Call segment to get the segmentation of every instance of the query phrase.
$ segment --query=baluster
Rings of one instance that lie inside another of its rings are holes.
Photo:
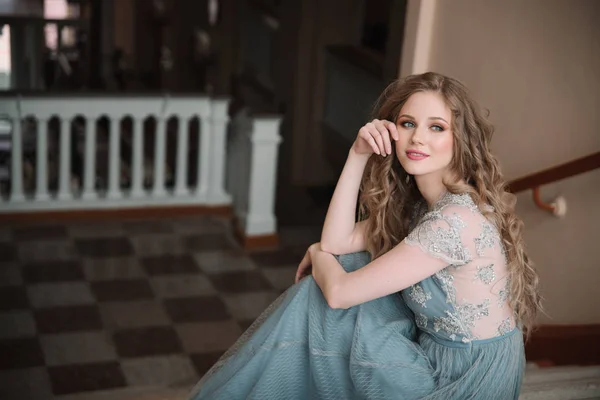
[[[96,131],[97,127],[96,122],[96,117],[88,116],[86,117],[85,136],[84,162],[84,184],[83,199],[93,199],[97,197],[96,186]]]
[[[208,190],[209,186],[211,157],[210,149],[211,133],[210,121],[208,115],[202,115],[200,119],[200,131],[199,133],[200,137],[198,141],[199,145],[198,153],[197,172],[197,182],[196,195],[199,196],[204,197],[208,196]]]
[[[109,154],[109,179],[108,198],[115,199],[122,197],[122,193],[120,189],[120,126],[119,124],[120,120],[116,117],[110,117],[110,131]]]
[[[154,162],[154,174],[153,197],[165,196],[165,180],[164,176],[166,141],[166,132],[168,119],[164,115],[158,118],[155,141]]]
[[[37,133],[36,156],[36,188],[35,197],[36,201],[43,201],[49,199],[48,186],[48,171],[47,167],[48,163],[48,120],[45,118],[37,118]]]
[[[132,119],[133,127],[133,150],[132,166],[133,170],[132,175],[132,183],[131,196],[138,198],[144,196],[143,187],[143,134],[142,136],[143,131],[144,119],[142,118],[136,117]]]
[[[22,122],[21,118],[12,118],[11,161],[11,185],[10,202],[21,202],[25,200],[23,189],[23,164],[22,159],[23,155],[22,142]]]
[[[235,184],[237,183],[236,178],[238,174],[233,172],[238,172],[237,165],[238,160],[236,159],[237,149],[236,137],[237,129],[237,124],[234,119],[232,122],[232,135],[230,138],[229,145],[227,149],[226,160],[227,164],[226,173],[226,190],[232,194],[232,204],[235,209],[237,193],[235,189],[237,185]]]
[[[59,187],[58,198],[62,200],[72,198],[71,183],[71,175],[70,171],[71,161],[71,118],[61,117],[60,120],[60,147],[59,158],[60,158],[59,165]]]
[[[210,165],[210,173],[209,190],[207,202],[210,204],[229,204],[232,198],[225,192],[224,185],[224,178],[226,155],[226,142],[228,115],[227,112],[227,101],[223,100],[212,100],[210,124],[211,128],[210,133],[210,152],[212,159]]]
[[[241,209],[245,216],[249,211],[249,205],[252,167],[251,162],[253,156],[252,153],[253,148],[250,136],[251,136],[253,127],[251,125],[249,128],[240,139],[241,143],[240,150],[240,160],[241,170],[245,172],[240,175],[240,188],[238,192],[240,200],[240,211]]]
[[[187,185],[188,150],[188,139],[189,135],[188,130],[189,126],[187,118],[180,116],[178,125],[177,148],[176,184],[175,194],[178,196],[189,194],[189,189]]]

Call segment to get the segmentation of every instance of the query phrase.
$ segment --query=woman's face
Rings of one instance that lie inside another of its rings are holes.
[[[396,153],[399,161],[407,173],[416,177],[431,174],[439,175],[441,180],[445,175],[453,158],[453,133],[451,129],[451,122],[452,113],[442,96],[435,92],[418,92],[410,96],[402,108],[396,122],[400,138],[396,142]]]

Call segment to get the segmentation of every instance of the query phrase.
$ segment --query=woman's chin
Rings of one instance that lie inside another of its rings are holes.
[[[424,168],[415,168],[413,165],[411,169],[411,167],[407,168],[404,168],[406,172],[410,175],[414,177],[417,177],[427,175],[435,171],[430,169]]]
[[[404,162],[406,163],[402,163],[402,166],[405,171],[410,175],[416,176],[421,175],[424,173],[423,168],[419,168],[419,167],[410,162]]]
[[[400,162],[404,170],[410,175],[415,176],[419,176],[426,175],[437,172],[441,172],[441,169],[427,163],[423,160],[413,161],[415,160],[407,160],[405,159]]]

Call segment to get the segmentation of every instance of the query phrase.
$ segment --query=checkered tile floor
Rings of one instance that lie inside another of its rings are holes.
[[[0,228],[0,400],[50,399],[60,395],[134,386],[193,384],[236,339],[261,311],[292,283],[296,267],[306,246],[285,247],[276,251],[247,254],[240,249],[232,238],[226,221],[215,217],[190,217],[182,219],[5,226]]]

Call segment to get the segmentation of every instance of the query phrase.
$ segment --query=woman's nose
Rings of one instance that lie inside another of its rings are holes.
[[[414,130],[411,137],[411,142],[417,144],[422,144],[424,143],[424,139],[425,133],[421,128],[418,127],[414,129]]]

